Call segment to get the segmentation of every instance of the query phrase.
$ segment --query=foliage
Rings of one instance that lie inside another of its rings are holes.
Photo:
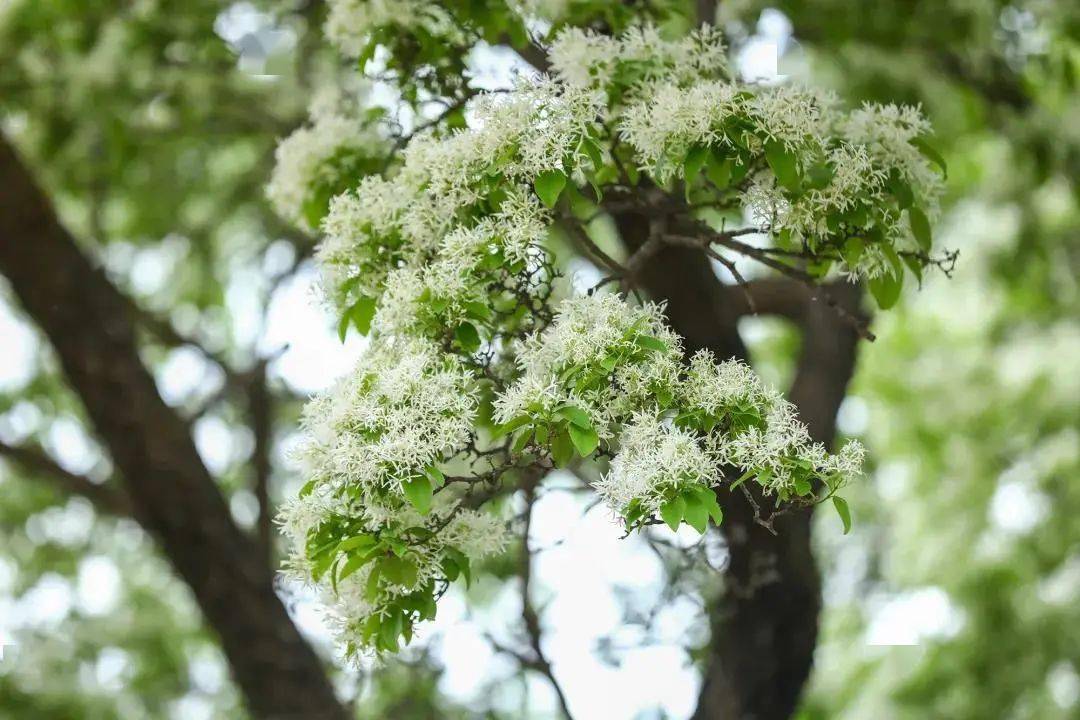
[[[273,5],[273,26],[294,36],[287,64],[246,73],[236,67],[240,52],[212,30],[229,4],[22,2],[0,6],[0,107],[5,135],[16,143],[85,247],[133,298],[147,362],[158,374],[184,356],[199,356],[201,388],[170,399],[202,435],[211,422],[234,443],[228,463],[213,467],[223,495],[241,509],[254,485],[247,413],[248,367],[268,359],[248,317],[311,250],[310,239],[276,219],[319,234],[324,290],[343,336],[405,337],[424,379],[467,388],[452,399],[404,381],[399,397],[366,385],[371,367],[358,368],[306,412],[308,476],[391,497],[393,514],[372,523],[369,501],[286,512],[304,575],[311,522],[328,518],[315,558],[359,606],[371,574],[389,610],[386,635],[434,612],[428,600],[449,580],[514,574],[505,527],[519,528],[516,492],[534,481],[517,466],[562,458],[637,523],[717,524],[739,494],[701,490],[721,481],[714,461],[733,458],[732,424],[753,428],[783,405],[745,366],[694,355],[680,368],[681,342],[660,324],[632,340],[607,332],[620,384],[557,382],[535,411],[491,419],[565,356],[581,379],[604,372],[607,353],[579,359],[580,345],[543,358],[557,310],[596,307],[569,294],[556,275],[577,254],[607,273],[605,286],[632,291],[636,248],[620,255],[604,235],[604,210],[643,201],[642,212],[669,219],[664,247],[708,234],[706,248],[754,280],[755,263],[803,282],[854,274],[869,284],[879,306],[899,305],[875,326],[879,341],[862,347],[854,394],[871,408],[867,425],[842,424],[867,444],[874,480],[845,489],[856,523],[843,541],[831,511],[816,534],[827,583],[822,639],[803,717],[1071,717],[1059,694],[1077,672],[1074,402],[1077,140],[1075,7],[1065,2],[723,2],[716,17],[732,49],[689,40],[693,2],[525,2],[408,3],[342,2]],[[185,592],[133,523],[87,507],[38,472],[10,462],[0,476],[0,625],[50,586],[77,587],[83,560],[107,557],[122,572],[119,601],[98,615],[75,604],[58,625],[8,627],[23,664],[0,663],[0,716],[158,717],[195,697],[223,717],[243,714],[230,681],[205,684],[206,667],[223,663]],[[497,159],[515,190],[497,201],[482,184],[443,185],[477,195],[469,215],[433,229],[422,224],[462,205],[424,188],[427,158],[465,150],[492,113],[528,129],[513,136],[485,135],[490,147],[531,146],[536,120],[578,96],[593,105],[566,152],[528,170],[517,147]],[[0,388],[0,438],[67,458],[56,447],[90,445],[93,480],[114,488],[105,452],[63,430],[88,424],[45,346],[35,349],[32,379]],[[370,717],[477,717],[486,708],[455,709],[438,688],[438,664],[414,646],[372,674],[357,712]],[[959,631],[921,639],[924,649],[864,647],[879,599],[939,587],[963,621]],[[740,83],[737,63],[765,6],[781,8],[795,28],[784,61],[797,82],[778,86]],[[476,62],[490,44],[510,46],[542,67],[553,48],[547,97],[529,77],[504,97],[476,98]],[[288,387],[271,364],[275,446],[289,437],[304,389]],[[757,343],[762,320],[743,324],[757,373],[791,365],[798,343]],[[663,598],[710,596],[681,550],[670,554]],[[444,400],[447,416],[401,446],[386,442],[388,427]],[[1001,486],[1043,509],[1030,527],[1000,525]],[[943,240],[965,252],[956,282],[944,283],[925,272]],[[497,479],[463,457],[496,448],[516,465]],[[367,78],[401,95],[391,112],[374,107],[355,71],[361,64]],[[815,129],[777,147],[781,104]],[[671,391],[668,412],[635,412],[647,382]],[[325,12],[347,65],[318,51]],[[296,493],[275,451],[271,497]],[[749,465],[806,470],[768,452],[744,456]],[[97,672],[123,654],[125,690]],[[617,315],[656,312],[629,300],[605,307]],[[76,537],[57,534],[62,515],[91,530]],[[152,257],[168,264],[167,281],[148,281]],[[902,292],[901,279],[930,285],[918,301]],[[280,144],[272,174],[274,139],[303,124],[305,131]],[[412,155],[420,185],[400,185]],[[909,199],[892,172],[914,172]],[[417,536],[449,517],[449,524],[422,544]],[[414,570],[421,594],[404,592]],[[333,402],[346,387],[357,403]],[[796,441],[794,456],[818,452]]]
[[[742,474],[729,488],[751,481],[779,503],[814,504],[830,497],[860,469],[862,451],[854,444],[835,457],[813,443],[788,402],[761,386],[748,367],[698,354],[684,373],[680,344],[655,305],[635,309],[623,299],[599,292],[554,303],[556,275],[546,238],[557,231],[588,235],[578,216],[604,210],[610,200],[667,205],[669,218],[650,242],[718,243],[812,283],[834,267],[847,276],[869,278],[881,306],[893,304],[908,265],[918,274],[933,262],[927,214],[936,212],[940,159],[924,140],[929,127],[915,109],[886,106],[843,112],[832,99],[807,89],[739,84],[728,69],[720,35],[709,27],[669,41],[651,26],[636,26],[617,37],[569,28],[552,36],[550,77],[522,78],[508,94],[479,95],[471,104],[467,130],[434,123],[388,156],[385,174],[355,174],[350,188],[331,199],[321,225],[326,237],[319,250],[326,296],[342,315],[341,329],[372,330],[369,356],[353,378],[316,401],[307,411],[309,483],[282,513],[293,542],[292,571],[317,586],[334,611],[349,656],[363,649],[391,651],[410,637],[455,577],[503,543],[490,525],[471,525],[450,543],[463,510],[480,506],[551,467],[565,467],[577,458],[612,457],[611,468],[594,486],[629,530],[664,521],[674,528],[684,521],[704,533],[708,518],[723,519],[713,488],[723,485],[725,464]],[[349,55],[372,56],[356,39],[385,46],[391,68],[426,65],[438,76],[449,47],[470,35],[455,6],[418,3],[406,21],[379,2],[334,4],[327,31]],[[338,159],[356,141],[342,134],[342,150],[310,144],[306,127],[282,145],[272,190],[315,182],[307,197],[321,197],[327,175],[341,177]],[[729,233],[720,219],[733,209],[744,209],[755,224]],[[774,246],[764,252],[735,238],[752,230],[769,234]],[[420,39],[420,54],[404,55],[402,23]],[[770,251],[804,258],[810,270],[803,270]],[[437,53],[423,38],[427,35],[445,39]],[[311,152],[301,163],[292,155],[308,144]],[[846,527],[851,521],[845,504],[836,500]]]

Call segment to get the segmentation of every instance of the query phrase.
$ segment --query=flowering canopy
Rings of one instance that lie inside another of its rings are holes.
[[[734,268],[713,246],[754,259],[812,285],[832,273],[865,279],[883,308],[895,301],[905,274],[932,265],[930,227],[941,185],[924,120],[913,108],[868,106],[848,113],[822,93],[790,86],[763,86],[736,82],[717,31],[707,28],[670,40],[653,27],[631,27],[616,38],[555,23],[550,45],[550,76],[521,78],[510,92],[477,96],[446,82],[454,63],[447,49],[492,34],[477,18],[504,18],[498,29],[518,45],[524,16],[498,2],[490,14],[465,17],[455,3],[410,2],[412,13],[376,0],[332,2],[327,32],[346,54],[366,62],[379,44],[388,49],[387,67],[411,79],[413,93],[435,90],[456,99],[445,114],[409,139],[381,140],[377,114],[352,118],[324,113],[281,145],[270,196],[284,216],[324,234],[318,253],[325,295],[341,316],[340,330],[370,334],[370,349],[354,373],[311,402],[305,414],[306,443],[299,454],[309,481],[280,518],[294,546],[289,569],[321,590],[349,653],[395,650],[412,636],[415,623],[435,616],[435,602],[449,584],[506,543],[502,498],[552,468],[597,461],[608,465],[594,488],[627,529],[685,522],[701,532],[724,517],[716,490],[751,483],[778,503],[809,505],[832,497],[847,526],[847,506],[834,493],[860,472],[862,449],[851,442],[835,456],[812,442],[790,403],[762,384],[748,366],[700,352],[686,358],[660,307],[599,289],[559,299],[553,238],[581,243],[627,291],[639,265],[664,244],[692,245]],[[648,239],[623,265],[600,250],[589,236],[589,220],[624,204],[659,218]],[[733,210],[751,218],[748,228],[724,230]],[[466,101],[471,101],[468,128],[452,127]],[[767,247],[737,239],[752,231],[768,237]],[[410,36],[419,43],[409,55],[401,47]]]

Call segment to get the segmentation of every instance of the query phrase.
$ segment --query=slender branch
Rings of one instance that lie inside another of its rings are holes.
[[[508,37],[503,37],[500,43],[510,48],[525,62],[539,72],[546,73],[549,71],[550,67],[546,51],[538,45],[532,42],[522,47],[514,47]]]
[[[689,247],[698,247],[712,257],[718,257],[714,252],[710,253],[710,244],[717,244],[757,260],[763,264],[805,285],[815,299],[821,299],[842,319],[855,329],[859,337],[871,341],[877,338],[870,330],[868,322],[852,313],[837,301],[828,290],[818,284],[815,278],[800,268],[778,261],[759,248],[737,240],[732,233],[716,232],[699,222],[700,235],[694,236],[671,234],[664,236],[665,241],[671,244]]]
[[[533,667],[548,679],[556,695],[562,713],[567,720],[573,720],[568,705],[567,699],[555,676],[551,665],[544,653],[541,645],[542,631],[538,614],[532,603],[530,596],[531,574],[531,554],[529,542],[533,506],[536,498],[535,492],[539,476],[528,480],[524,488],[526,507],[524,514],[524,526],[519,571],[522,582],[522,616],[534,657]]]
[[[580,224],[570,219],[561,224],[570,234],[573,241],[599,261],[611,271],[620,277],[626,277],[630,274],[627,267],[621,264],[597,245]]]
[[[265,360],[260,360],[256,366],[248,392],[248,414],[253,436],[252,470],[254,475],[253,492],[258,503],[259,511],[256,530],[256,536],[263,552],[271,563],[273,558],[273,542],[272,509],[270,504],[269,485],[272,469],[271,464],[273,409],[273,400],[269,391]]]

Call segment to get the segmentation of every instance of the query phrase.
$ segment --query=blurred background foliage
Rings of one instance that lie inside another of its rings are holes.
[[[935,277],[874,323],[878,340],[861,348],[857,377],[840,414],[840,429],[869,445],[874,472],[850,493],[856,520],[854,535],[841,538],[830,517],[819,518],[825,588],[824,631],[802,718],[1067,718],[1080,716],[1080,235],[1080,6],[1067,0],[731,1],[716,11],[737,56],[778,46],[781,74],[834,88],[844,100],[920,103],[936,127],[935,144],[949,160],[948,199],[938,238],[962,253],[954,279]],[[322,3],[0,0],[0,123],[50,193],[65,223],[139,308],[145,361],[155,370],[163,396],[192,421],[197,442],[240,524],[260,534],[259,457],[267,459],[269,502],[297,489],[283,453],[311,378],[344,371],[318,352],[290,358],[266,320],[309,258],[314,242],[274,218],[262,196],[276,140],[304,121],[311,92],[342,72],[321,40]],[[237,717],[243,713],[222,656],[190,596],[125,509],[71,495],[55,472],[9,461],[0,465],[0,642],[17,644],[0,663],[0,717]],[[45,343],[0,285],[0,444],[34,450],[65,470],[109,487],[111,471]],[[423,648],[363,678],[333,670],[344,697],[366,688],[357,707],[361,717],[525,717],[532,707],[483,694],[465,708],[446,694],[439,663]],[[750,319],[741,327],[760,368],[780,380],[798,351],[783,321]],[[706,577],[668,554],[668,595],[707,596]],[[269,438],[252,425],[253,388],[266,386],[273,402]],[[640,598],[623,598],[627,619],[641,623]],[[499,594],[489,587],[472,598],[481,606]],[[699,627],[684,638],[691,648],[704,644]]]

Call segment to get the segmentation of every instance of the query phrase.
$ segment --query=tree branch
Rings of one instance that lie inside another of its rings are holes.
[[[809,512],[792,513],[775,518],[775,535],[754,520],[753,506],[740,497],[726,494],[720,498],[726,516],[721,528],[729,549],[729,565],[724,577],[725,592],[712,611],[713,632],[695,719],[754,718],[761,720],[786,720],[794,712],[812,664],[820,605],[820,580],[811,554]],[[687,354],[707,348],[721,358],[748,358],[736,325],[738,318],[747,313],[750,305],[737,286],[724,286],[713,272],[700,245],[667,245],[639,270],[640,284],[653,298],[667,300],[666,312],[673,329],[683,336]],[[799,280],[783,277],[747,283],[760,312],[774,312],[797,321],[804,332],[804,352],[794,401],[806,406],[807,420],[815,439],[830,440],[834,415],[853,365],[855,330],[822,303],[810,303],[810,290]],[[648,215],[625,213],[615,218],[621,235],[631,253],[648,241]],[[808,389],[829,377],[827,401],[818,404]],[[815,368],[813,376],[801,368]],[[850,313],[857,304],[844,306]]]
[[[519,571],[522,582],[521,594],[522,598],[522,616],[534,658],[533,667],[547,678],[555,693],[562,713],[566,720],[573,720],[566,697],[554,674],[553,669],[541,647],[542,631],[538,613],[532,604],[530,593],[532,556],[529,545],[529,537],[537,480],[530,479],[524,487],[526,507],[524,514],[524,526]]]
[[[136,518],[154,536],[180,576],[188,583],[208,623],[217,631],[235,677],[254,716],[262,718],[346,718],[317,657],[293,625],[273,588],[273,572],[262,553],[234,524],[222,496],[196,450],[187,425],[159,396],[153,378],[140,361],[132,314],[124,297],[88,259],[57,219],[50,204],[8,143],[0,139],[0,269],[8,278],[17,297],[54,346],[62,368],[118,468]]]
[[[794,713],[811,666],[816,644],[820,609],[820,578],[811,553],[811,512],[796,512],[774,518],[775,536],[755,525],[750,503],[727,503],[724,529],[730,551],[729,581],[732,588],[713,611],[713,638],[707,659],[695,719],[754,717],[784,719]],[[835,433],[835,418],[854,370],[858,337],[853,328],[823,303],[805,302],[798,322],[802,332],[802,348],[795,379],[789,394],[815,441],[830,445]],[[860,287],[844,283],[832,286],[831,291],[849,313],[858,314]]]
[[[260,548],[269,562],[273,562],[273,511],[270,504],[269,487],[271,469],[273,405],[267,382],[266,363],[263,359],[257,362],[248,393],[248,414],[254,442],[252,457],[252,468],[254,477],[253,490],[259,509],[256,534]]]
[[[130,501],[124,493],[108,484],[96,482],[85,476],[69,472],[40,450],[25,446],[14,446],[0,441],[0,456],[6,457],[29,473],[42,477],[64,493],[79,495],[90,500],[97,509],[108,514],[119,516],[130,516],[132,512]]]

